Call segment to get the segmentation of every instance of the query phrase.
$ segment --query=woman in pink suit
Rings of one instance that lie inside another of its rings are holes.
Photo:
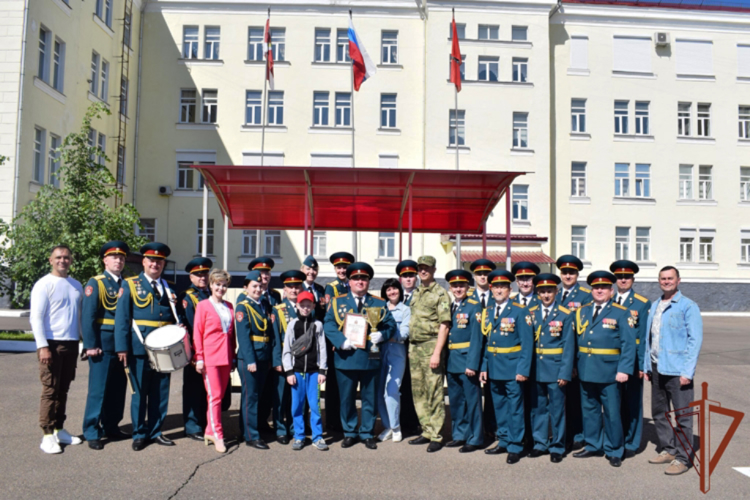
[[[235,359],[236,342],[234,328],[232,304],[223,300],[231,279],[228,271],[213,269],[209,276],[211,295],[209,299],[199,302],[196,308],[193,339],[197,372],[203,376],[208,399],[207,428],[204,433],[206,446],[212,441],[217,452],[222,453],[226,452],[221,421],[221,403]]]

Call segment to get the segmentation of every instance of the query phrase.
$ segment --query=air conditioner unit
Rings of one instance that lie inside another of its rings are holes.
[[[173,194],[173,190],[172,190],[171,186],[166,185],[164,186],[159,186],[159,195],[164,196],[169,196]]]
[[[670,38],[669,33],[665,32],[657,32],[655,35],[655,43],[656,47],[664,47],[669,46],[670,42]]]

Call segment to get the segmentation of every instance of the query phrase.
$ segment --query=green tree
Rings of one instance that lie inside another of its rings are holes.
[[[124,240],[132,249],[138,249],[146,240],[135,235],[135,228],[140,225],[138,212],[132,204],[111,203],[123,196],[115,185],[115,178],[106,166],[107,159],[104,151],[88,142],[92,119],[111,114],[103,104],[95,103],[88,109],[79,132],[68,135],[58,150],[61,154],[61,166],[57,172],[60,188],[45,184],[39,191],[36,198],[23,208],[17,217],[10,223],[0,220],[0,240],[7,242],[0,250],[0,295],[10,295],[14,306],[22,307],[28,303],[33,284],[50,270],[48,259],[51,248],[58,244],[67,244],[74,251],[74,261],[69,275],[83,283],[103,269],[99,254],[100,247],[109,240]],[[99,163],[98,158],[104,158],[105,162]]]

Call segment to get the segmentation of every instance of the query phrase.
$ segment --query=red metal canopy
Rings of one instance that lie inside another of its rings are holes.
[[[479,250],[462,250],[461,256],[462,262],[472,262],[481,258],[487,258],[493,262],[506,264],[507,252],[493,251],[486,252],[486,257],[483,257],[483,252]],[[512,262],[520,262],[525,261],[537,264],[552,264],[556,261],[541,251],[513,251],[512,256]]]
[[[456,232],[481,235],[485,221],[514,179],[525,172],[362,168],[192,165],[201,173],[216,196],[223,213],[229,216],[230,229],[306,229],[311,226],[318,230],[341,230],[397,232],[410,227],[413,232],[430,233]],[[308,205],[310,217],[308,222],[304,204]]]

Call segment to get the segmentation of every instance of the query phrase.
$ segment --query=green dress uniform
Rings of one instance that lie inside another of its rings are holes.
[[[207,395],[202,376],[195,370],[195,366],[191,363],[183,368],[182,401],[182,412],[185,429],[185,433],[189,435],[202,435],[207,425]],[[178,296],[178,303],[182,309],[182,313],[185,318],[185,325],[192,341],[195,311],[198,302],[210,298],[210,290],[203,290],[192,285]]]
[[[137,325],[144,341],[150,333],[160,327],[183,322],[183,318],[175,318],[170,302],[176,303],[176,295],[168,287],[165,280],[160,279],[164,293],[160,294],[152,288],[151,280],[143,272],[136,277],[128,278],[120,290],[115,317],[115,348],[117,352],[128,352],[128,365],[134,380],[135,393],[131,400],[131,417],[133,425],[133,439],[154,439],[161,435],[161,427],[167,415],[169,396],[170,374],[158,372],[151,367],[144,345],[134,332],[133,321]],[[149,251],[142,250],[143,255],[150,257]]]
[[[349,286],[347,283],[343,283],[338,280],[333,281],[328,283],[324,290],[324,296],[330,297],[331,299],[346,295],[349,291]]]
[[[84,350],[101,348],[101,355],[88,358],[89,370],[88,391],[83,422],[84,438],[89,442],[102,439],[105,435],[115,435],[119,433],[119,422],[123,419],[127,380],[122,364],[119,360],[115,348],[115,314],[122,278],[114,277],[106,271],[98,275],[89,280],[85,288],[81,316],[81,324]],[[123,249],[122,255],[128,251]]]
[[[325,288],[321,285],[315,282],[310,285],[305,281],[303,284],[303,291],[307,291],[311,293],[315,300],[315,318],[322,322],[324,319],[326,310],[325,293]]]
[[[480,327],[482,311],[481,305],[475,300],[465,297],[461,301],[455,302],[451,307],[452,322],[447,345],[448,351],[446,367],[452,426],[452,440],[457,441],[465,441],[468,445],[482,446],[484,442],[482,419],[482,394],[479,378],[479,372],[481,367],[485,340]],[[471,274],[466,271],[456,271],[453,280],[446,275],[446,280],[450,283],[461,280],[463,272],[468,276],[463,278],[467,281]],[[467,368],[477,373],[471,377],[465,374]]]
[[[284,372],[278,372],[271,370],[270,382],[275,390],[272,396],[273,417],[277,436],[293,436],[294,432],[291,408],[291,387],[287,384]],[[275,347],[273,351],[273,366],[282,366],[283,341],[289,323],[298,317],[295,305],[285,297],[282,302],[274,307],[272,314]]]
[[[494,413],[494,408],[491,402],[492,398],[491,388],[488,382],[483,385],[483,396],[484,400],[483,411],[483,421],[485,433],[489,436],[495,436],[496,432],[496,419]],[[488,259],[478,259],[470,264],[470,271],[475,274],[478,272],[493,272],[497,267],[495,263]],[[487,291],[486,295],[477,292],[476,287],[471,287],[467,293],[467,296],[478,301],[483,309],[487,308],[492,301],[493,303],[493,297],[491,291]]]

